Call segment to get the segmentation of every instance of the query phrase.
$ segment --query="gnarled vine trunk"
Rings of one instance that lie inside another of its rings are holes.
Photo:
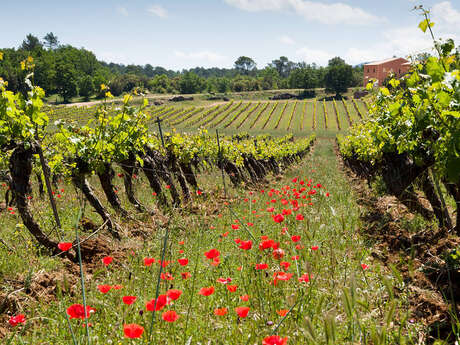
[[[422,188],[426,197],[430,203],[433,209],[435,215],[438,220],[440,227],[445,227],[449,229],[452,228],[452,221],[448,212],[447,208],[443,208],[441,201],[435,191],[434,184],[430,176],[426,170],[422,177]]]
[[[129,214],[122,206],[119,198],[115,191],[115,188],[112,182],[114,175],[114,171],[109,163],[104,163],[103,169],[97,172],[102,188],[105,194],[108,201],[112,207],[115,211],[123,216],[123,217],[128,218]]]
[[[147,178],[149,182],[150,186],[155,193],[157,197],[159,203],[161,207],[169,207],[167,200],[159,182],[159,178],[156,173],[155,163],[151,157],[147,155],[143,156],[144,165],[142,166],[142,170]]]
[[[161,177],[162,180],[169,186],[169,190],[172,198],[173,207],[180,207],[181,202],[179,193],[178,192],[168,168],[167,167],[163,157],[156,151],[148,150],[147,153],[152,159],[154,163],[154,169],[156,170],[156,174]]]
[[[36,152],[34,145],[26,149],[23,145],[19,145],[14,150],[9,161],[9,167],[12,184],[12,192],[16,201],[18,211],[24,224],[29,231],[35,238],[39,244],[50,250],[53,254],[57,254],[60,252],[57,246],[57,243],[48,237],[42,230],[39,224],[35,220],[29,207],[28,202],[27,195],[31,193],[30,178],[32,171],[32,166],[33,156]]]
[[[77,168],[72,174],[72,181],[77,188],[80,189],[90,204],[95,210],[106,224],[109,231],[115,238],[120,238],[118,228],[112,220],[110,215],[108,212],[94,193],[89,183],[86,178],[84,166],[83,168],[80,163],[77,162]]]
[[[132,178],[136,165],[136,161],[134,155],[130,154],[128,158],[124,161],[120,163],[120,165],[125,173],[123,177],[124,185],[128,200],[136,209],[137,211],[141,212],[145,212],[146,210],[145,206],[137,199],[135,195],[133,183]]]
[[[185,202],[189,202],[191,199],[191,195],[190,190],[188,187],[187,182],[180,167],[177,162],[177,158],[175,156],[172,152],[168,152],[168,164],[173,172],[174,175],[179,183],[180,186],[182,190],[183,197]]]

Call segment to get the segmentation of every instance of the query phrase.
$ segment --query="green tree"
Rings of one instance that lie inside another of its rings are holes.
[[[50,32],[46,34],[43,39],[44,39],[44,45],[50,50],[51,50],[58,47],[59,43],[58,38],[51,32]]]
[[[148,85],[149,90],[150,90],[155,93],[173,93],[174,89],[170,79],[164,74],[160,75],[156,75],[153,79],[149,80]]]
[[[276,69],[272,67],[267,67],[260,72],[261,80],[261,86],[263,90],[266,90],[277,89],[279,85],[280,77],[279,73],[278,73],[277,69]]]
[[[297,68],[291,71],[288,79],[290,88],[301,89],[311,89],[319,87],[319,71],[314,66],[306,65],[301,68]]]
[[[79,82],[79,95],[85,98],[85,100],[89,100],[90,97],[95,91],[93,80],[88,74],[87,76],[82,77]]]
[[[353,77],[353,70],[350,65],[346,64],[344,60],[338,57],[336,57],[330,60],[324,76],[324,81],[326,92],[336,93],[336,97],[340,97],[340,94],[346,92],[351,85],[352,87]]]
[[[37,37],[31,34],[28,34],[21,44],[20,49],[22,49],[28,51],[32,51],[42,49],[42,45]]]
[[[255,70],[256,66],[256,64],[253,59],[250,58],[245,56],[241,56],[235,61],[234,65],[236,70],[245,75],[249,75],[251,71]]]
[[[62,97],[65,103],[70,101],[71,98],[78,95],[76,72],[73,66],[69,63],[63,60],[62,60],[57,63],[56,68],[56,80],[57,90],[58,94]]]
[[[230,89],[230,80],[227,78],[223,77],[221,78],[217,78],[216,83],[217,91],[220,93],[227,93]]]
[[[179,89],[180,93],[185,94],[189,94],[201,92],[206,86],[206,84],[204,80],[196,75],[196,74],[191,72],[187,72],[180,78],[179,85]]]
[[[279,57],[281,58],[272,61],[269,65],[271,67],[275,68],[278,72],[279,76],[283,78],[287,78],[294,67],[295,64],[286,57],[284,56]]]

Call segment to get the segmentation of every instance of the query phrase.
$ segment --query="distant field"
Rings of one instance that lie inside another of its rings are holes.
[[[359,120],[367,114],[367,108],[363,100],[322,101],[314,99],[307,100],[295,100],[277,101],[259,100],[255,101],[243,100],[233,100],[225,102],[208,103],[166,104],[148,107],[146,111],[152,117],[152,121],[158,117],[166,129],[174,128],[183,131],[192,130],[202,127],[208,129],[218,129],[224,131],[234,131],[283,133],[288,132],[298,133],[316,131],[329,131],[334,132],[346,130],[351,124]],[[49,112],[51,121],[61,119],[74,120],[80,123],[85,123],[94,116],[97,106],[89,107],[60,107],[50,108]]]

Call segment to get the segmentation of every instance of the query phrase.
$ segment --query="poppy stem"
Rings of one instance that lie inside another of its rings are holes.
[[[73,330],[69,317],[67,313],[65,313],[67,321],[72,338],[73,342],[74,345],[78,345],[78,343]]]
[[[288,316],[296,305],[302,300],[304,294],[304,290],[302,290],[302,294],[301,294],[300,298],[298,298],[295,304],[291,306],[291,307],[287,313],[285,315],[280,321],[272,332],[271,335],[274,335],[280,326]]]
[[[241,222],[240,218],[235,212],[230,205],[229,203],[227,206],[227,207],[232,215],[232,217],[235,217],[252,239],[252,240],[256,242],[257,241],[253,234],[249,230],[247,226],[242,222]]]
[[[187,343],[186,339],[188,326],[189,318],[193,302],[195,287],[196,277],[196,273],[198,268],[198,264],[199,260],[198,261],[199,250],[194,248],[195,254],[195,265],[193,273],[192,285],[191,289],[190,300],[187,311],[186,322],[183,334],[184,334],[184,344],[186,344]]]
[[[163,243],[162,254],[159,271],[157,280],[155,296],[154,308],[153,308],[151,321],[149,333],[149,343],[151,343],[152,339],[153,332],[153,328],[155,317],[155,313],[156,307],[158,300],[161,277],[162,272],[164,263],[166,249],[169,233],[169,227],[167,227],[166,230]]]
[[[83,304],[85,320],[86,336],[87,334],[88,345],[90,345],[91,344],[89,327],[88,318],[88,313],[86,303],[86,297],[84,279],[84,275],[82,262],[81,253],[80,240],[78,232],[78,227],[82,214],[83,207],[80,205],[79,213],[77,219],[75,226],[75,230],[77,247],[77,253],[80,270],[80,276],[82,291]]]

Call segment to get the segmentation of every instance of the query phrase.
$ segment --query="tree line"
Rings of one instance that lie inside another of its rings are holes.
[[[329,65],[325,67],[300,62],[296,63],[283,56],[273,61],[263,68],[259,69],[251,57],[241,56],[235,62],[233,68],[207,68],[199,67],[177,71],[169,70],[159,66],[145,65],[128,65],[99,61],[94,53],[83,48],[76,48],[70,45],[60,44],[57,36],[50,32],[41,39],[31,34],[27,35],[19,47],[2,49],[3,59],[0,63],[0,77],[7,81],[12,91],[26,92],[27,87],[24,82],[26,72],[22,70],[20,62],[31,56],[34,60],[34,82],[42,87],[47,95],[58,94],[64,102],[70,101],[73,97],[80,96],[86,99],[99,96],[99,86],[103,84],[108,85],[113,95],[117,96],[130,91],[136,86],[154,93],[218,93],[282,89],[311,89],[324,87],[328,90],[339,94],[349,87],[361,85],[363,66],[353,67],[345,63],[343,59],[337,57],[329,61]]]

